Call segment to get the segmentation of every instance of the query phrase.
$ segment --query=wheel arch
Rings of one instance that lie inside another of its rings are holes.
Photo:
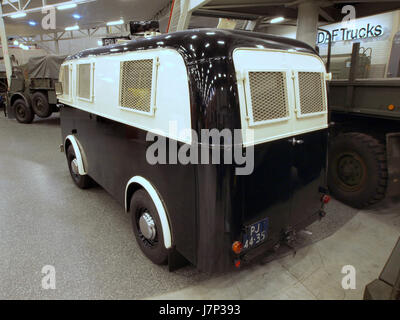
[[[65,138],[64,145],[65,153],[68,149],[71,144],[73,147],[78,164],[78,168],[80,176],[81,175],[87,175],[86,167],[82,150],[82,148],[79,142],[74,135],[70,135]]]
[[[169,249],[172,248],[172,235],[168,216],[166,208],[164,202],[163,202],[159,193],[151,183],[146,179],[140,176],[136,176],[131,178],[128,182],[126,186],[125,193],[125,209],[127,213],[130,208],[130,201],[133,195],[136,191],[140,189],[144,189],[148,193],[155,205],[157,209],[162,226],[163,231],[163,235],[165,248]]]
[[[24,100],[26,104],[30,107],[31,107],[31,102],[29,98],[22,93],[20,92],[18,92],[11,95],[10,100],[10,105],[13,106],[13,105],[15,102],[15,101],[20,99]]]

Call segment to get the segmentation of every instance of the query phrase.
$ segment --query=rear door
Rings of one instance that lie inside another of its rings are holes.
[[[290,226],[294,226],[319,210],[320,202],[319,187],[323,185],[325,163],[327,118],[325,67],[321,59],[314,55],[287,51],[280,51],[260,49],[237,49],[234,53],[234,62],[237,75],[243,140],[245,146],[255,145],[255,170],[251,177],[247,177],[247,185],[253,196],[246,194],[245,201],[247,207],[243,223],[247,225],[266,215],[270,218],[269,225],[272,233],[278,233]]]

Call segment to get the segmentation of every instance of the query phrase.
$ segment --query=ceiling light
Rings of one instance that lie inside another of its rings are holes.
[[[124,20],[120,19],[122,20],[115,21],[107,22],[107,26],[111,26],[124,24]]]
[[[77,7],[77,4],[75,3],[71,3],[69,4],[61,5],[57,6],[57,9],[60,10],[65,10],[75,8]]]
[[[31,20],[32,21],[27,22],[30,24],[28,25],[35,26],[38,24],[36,22]]]
[[[73,31],[81,29],[80,28],[77,24],[76,26],[72,26],[68,27],[65,28],[65,31]]]
[[[72,15],[73,17],[74,18],[78,20],[81,19],[81,16],[78,14],[74,14]]]
[[[273,19],[269,22],[273,24],[275,23],[279,23],[284,21],[286,19],[283,17],[278,17]]]
[[[10,17],[14,19],[19,18],[25,17],[28,15],[24,12],[19,12],[17,13],[10,16]]]

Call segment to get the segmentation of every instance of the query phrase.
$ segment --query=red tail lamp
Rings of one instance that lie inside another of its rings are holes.
[[[240,254],[243,248],[243,244],[239,241],[237,241],[233,243],[232,248],[233,252],[236,254]]]
[[[329,195],[324,195],[321,200],[324,204],[328,204],[330,202],[331,198]]]
[[[235,266],[236,268],[240,268],[241,264],[241,260],[236,260],[235,262]]]

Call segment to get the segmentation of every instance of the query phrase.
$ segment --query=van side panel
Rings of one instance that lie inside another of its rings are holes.
[[[83,148],[87,159],[88,166],[87,170],[89,175],[108,192],[124,207],[125,187],[131,178],[138,175],[144,177],[151,182],[160,195],[165,204],[173,236],[173,243],[181,254],[192,263],[196,264],[195,250],[196,246],[196,235],[195,202],[195,171],[193,165],[150,165],[146,159],[146,148],[153,142],[146,142],[146,131],[95,115],[72,107],[65,106],[61,108],[62,133],[64,138],[73,132]]]

